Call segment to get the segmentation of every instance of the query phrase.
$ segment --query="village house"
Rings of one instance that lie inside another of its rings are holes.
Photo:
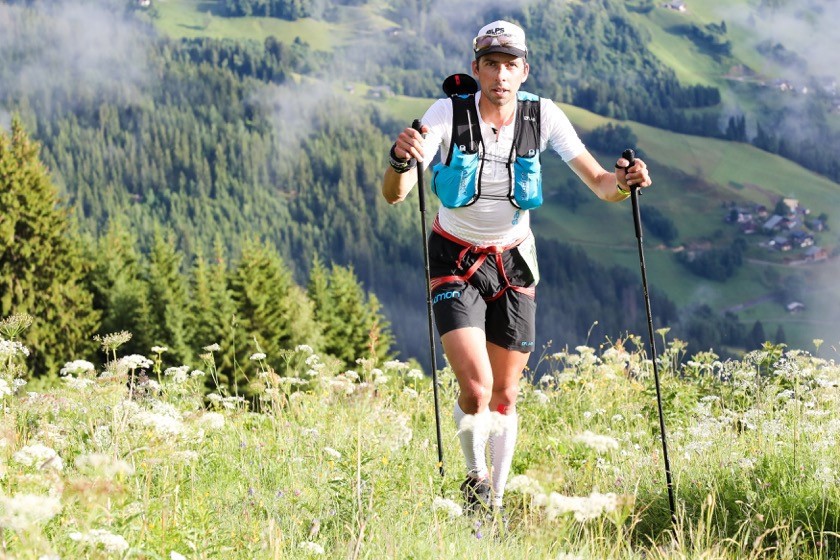
[[[784,217],[775,214],[770,218],[762,225],[762,229],[767,233],[775,231],[779,229]]]
[[[673,0],[663,4],[663,7],[676,11],[681,12],[687,12],[687,6],[683,0]]]
[[[805,310],[805,305],[800,302],[794,301],[787,304],[786,308],[789,313],[796,313]]]
[[[815,245],[814,244],[814,236],[802,230],[795,230],[790,235],[790,239],[793,245],[803,248]]]
[[[808,248],[805,252],[805,258],[806,260],[814,262],[826,260],[828,258],[828,254],[827,250],[821,247],[817,246],[813,246]]]
[[[394,95],[393,90],[388,86],[372,86],[368,89],[367,96],[368,98],[379,99],[390,97]]]
[[[793,247],[793,245],[789,238],[782,236],[777,236],[770,241],[769,244],[774,249],[785,252],[786,251],[790,251]]]

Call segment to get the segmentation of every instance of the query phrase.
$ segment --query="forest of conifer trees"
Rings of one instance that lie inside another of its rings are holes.
[[[135,335],[127,349],[139,352],[153,344],[165,344],[186,361],[208,344],[229,341],[228,362],[246,360],[256,341],[274,358],[294,344],[316,344],[343,361],[367,351],[370,332],[376,331],[382,356],[399,351],[403,358],[422,356],[423,287],[418,217],[411,205],[389,208],[377,191],[391,136],[404,125],[360,100],[328,95],[309,117],[306,133],[292,147],[282,141],[292,133],[273,120],[272,107],[263,100],[291,83],[293,73],[318,79],[330,58],[302,42],[270,38],[261,44],[219,40],[174,40],[158,37],[150,28],[145,58],[156,79],[128,97],[76,85],[50,89],[3,89],[2,106],[19,119],[4,140],[3,159],[10,170],[26,165],[39,170],[25,189],[4,176],[1,193],[5,215],[2,223],[0,315],[26,310],[54,328],[32,329],[33,367],[49,374],[60,361],[96,351],[91,336],[126,329]],[[510,13],[528,28],[535,53],[534,91],[605,115],[706,136],[724,137],[738,133],[738,120],[723,131],[719,113],[720,94],[714,87],[684,86],[643,47],[647,36],[632,25],[620,1],[603,0],[570,5],[542,0]],[[621,288],[635,282],[624,269],[605,270],[581,251],[547,242],[540,247],[541,261],[553,283],[540,292],[541,329],[546,339],[573,342],[629,331],[643,332],[644,318],[637,301]],[[409,95],[436,96],[458,42],[445,37],[418,59],[420,35],[397,35],[382,67],[374,69],[384,85]],[[828,128],[812,144],[794,146],[770,134],[770,121],[753,142],[840,180],[835,153],[840,141]],[[676,335],[698,332],[697,322],[733,321],[693,313],[686,318],[661,294],[653,292],[658,322],[672,324]],[[704,344],[745,345],[744,329],[703,329]],[[10,81],[30,54],[19,52],[0,72],[0,79]],[[404,20],[417,6],[407,1],[393,4],[394,19]],[[268,14],[279,17],[300,17],[308,4],[279,2],[295,12]],[[645,83],[626,82],[627,68],[645,68]],[[21,263],[36,256],[44,262],[36,279]],[[54,254],[33,243],[51,235]],[[283,330],[292,316],[301,324],[292,331]],[[657,226],[666,232],[670,224],[660,219]]]

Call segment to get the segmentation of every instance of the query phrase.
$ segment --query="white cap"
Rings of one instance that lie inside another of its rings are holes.
[[[521,58],[526,58],[528,53],[524,29],[514,24],[503,20],[498,20],[488,24],[481,28],[473,42],[473,48],[476,59],[486,54],[499,52],[509,54]]]

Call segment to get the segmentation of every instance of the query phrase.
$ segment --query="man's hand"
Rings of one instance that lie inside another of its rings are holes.
[[[411,159],[415,159],[419,162],[423,162],[423,138],[422,134],[426,134],[429,130],[425,125],[421,125],[421,133],[410,127],[404,129],[399,135],[396,140],[394,150],[395,156],[406,161]]]
[[[650,187],[652,184],[646,164],[643,160],[636,158],[633,166],[628,169],[629,161],[622,156],[616,161],[615,168],[616,181],[622,190],[629,192],[631,187]]]

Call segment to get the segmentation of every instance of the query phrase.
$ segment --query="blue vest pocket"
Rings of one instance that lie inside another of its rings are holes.
[[[458,146],[453,146],[452,155],[449,166],[441,162],[432,167],[432,190],[446,208],[459,208],[473,203],[477,199],[476,176],[478,168],[478,153],[470,154],[462,152]]]
[[[538,156],[530,158],[516,157],[514,164],[514,184],[513,201],[519,208],[527,210],[539,207],[543,201],[542,189],[541,185],[542,181],[541,164]]]

